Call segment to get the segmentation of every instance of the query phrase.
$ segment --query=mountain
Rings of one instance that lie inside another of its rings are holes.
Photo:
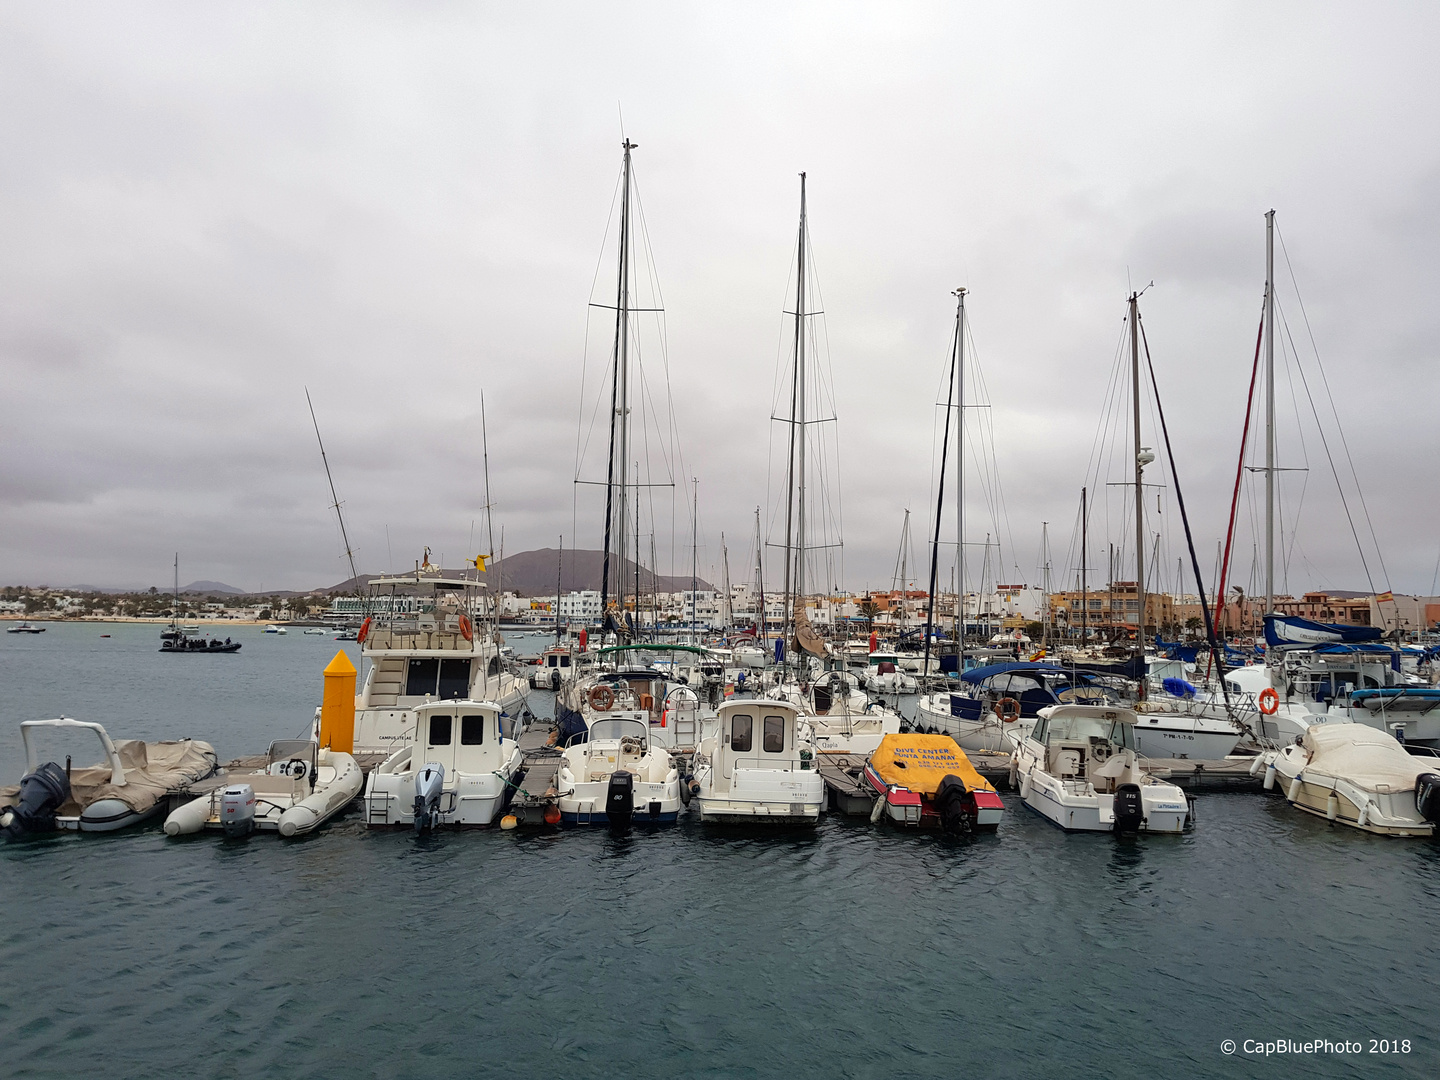
[[[199,580],[191,583],[181,588],[180,593],[185,594],[228,595],[249,595],[247,591],[224,583],[206,580]]]

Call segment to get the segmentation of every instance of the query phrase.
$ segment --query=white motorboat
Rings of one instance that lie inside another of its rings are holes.
[[[15,634],[20,633],[33,634],[37,634],[46,632],[47,628],[43,626],[38,626],[22,621],[19,625],[7,628],[7,633]]]
[[[578,738],[564,750],[556,782],[560,794],[557,802],[563,824],[586,824],[675,823],[681,807],[680,776],[667,751],[653,742],[648,724],[635,719],[609,719],[592,722],[586,739]]]
[[[818,819],[825,796],[824,782],[815,766],[814,751],[805,739],[804,725],[799,722],[799,709],[790,702],[760,698],[729,701],[720,706],[714,730],[703,738],[695,758],[695,770],[691,790],[703,822],[764,822],[795,825],[813,825]]]
[[[529,674],[528,682],[532,688],[558,691],[563,681],[568,679],[575,673],[572,650],[568,647],[555,646],[545,650],[539,662]]]
[[[482,584],[467,578],[446,578],[427,563],[413,573],[370,580],[370,612],[357,635],[366,665],[357,697],[353,749],[356,754],[391,753],[415,738],[417,707],[435,700],[477,700],[498,702],[510,738],[518,736],[518,718],[525,713],[526,682],[507,668],[499,654],[499,644],[480,622]],[[313,736],[321,745],[318,711]]]
[[[1019,740],[1012,757],[1012,773],[1024,803],[1067,831],[1092,831],[1180,833],[1190,818],[1189,802],[1181,789],[1154,776],[1137,752],[1135,737],[1136,714],[1131,710],[1115,706],[1060,705],[1043,708],[1033,729]]]
[[[1263,755],[1253,769],[1266,768],[1265,787],[1278,786],[1292,806],[1314,815],[1372,833],[1396,836],[1433,836],[1440,818],[1440,761],[1432,756],[1414,757],[1389,733],[1363,723],[1329,722],[1309,727],[1297,743]]]
[[[906,671],[902,661],[897,653],[876,651],[868,654],[868,660],[864,680],[865,689],[875,693],[906,694],[917,692],[918,684],[915,675]]]
[[[598,667],[593,673],[564,686],[556,702],[557,732],[563,746],[600,719],[633,719],[648,726],[651,742],[668,750],[693,747],[698,741],[704,707],[696,688],[655,668],[656,659],[683,653],[707,653],[702,648],[654,643],[638,643],[604,647],[597,654]]]
[[[284,740],[270,743],[264,768],[251,772],[228,773],[224,784],[174,810],[165,820],[165,832],[173,837],[212,829],[236,838],[252,831],[275,832],[287,838],[312,832],[341,811],[359,794],[364,780],[361,770],[351,754],[320,748],[311,740]]]
[[[167,797],[217,772],[217,757],[209,743],[187,740],[148,743],[137,740],[112,740],[101,724],[62,718],[23,722],[20,727],[28,765],[18,787],[0,788],[0,830],[12,837],[58,830],[110,832],[141,823],[159,813],[165,805]],[[52,729],[89,730],[97,736],[105,759],[97,765],[80,767],[49,761],[40,766],[34,739],[38,731]]]
[[[826,753],[868,755],[875,750],[886,735],[900,733],[904,720],[899,714],[877,702],[873,704],[860,688],[860,679],[855,673],[833,670],[821,675],[811,684],[788,681],[764,695],[765,700],[781,700],[791,702],[799,711],[800,721],[817,751]]]
[[[325,627],[308,627],[303,632],[304,635],[322,636],[328,634],[329,632]]]
[[[513,796],[524,759],[516,742],[503,734],[500,705],[492,701],[446,700],[424,704],[413,709],[418,733],[370,774],[365,791],[367,823],[370,827],[414,827],[417,832],[444,826],[475,827],[490,825],[503,811]]]

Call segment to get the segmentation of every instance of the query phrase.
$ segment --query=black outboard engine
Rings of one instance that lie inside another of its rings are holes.
[[[415,778],[415,787],[416,793],[413,814],[414,825],[417,835],[439,823],[440,813],[440,801],[443,793],[444,767],[438,763],[427,763]]]
[[[1440,824],[1440,774],[1432,773],[1422,773],[1416,778],[1415,797],[1417,810],[1424,819],[1433,823]]]
[[[605,806],[606,820],[610,825],[621,827],[629,825],[634,811],[634,776],[630,772],[621,770],[611,774],[608,786]]]
[[[1138,834],[1144,821],[1144,810],[1141,789],[1136,783],[1121,784],[1115,793],[1113,802],[1114,822],[1114,832],[1118,835],[1133,836]]]
[[[942,779],[934,797],[934,805],[944,832],[950,835],[958,835],[970,832],[974,825],[976,814],[973,795],[969,792],[961,778],[954,774],[949,774]]]
[[[54,762],[48,762],[22,778],[16,804],[4,809],[5,822],[3,831],[12,838],[32,833],[50,832],[56,830],[56,812],[70,796],[71,786],[64,768]]]

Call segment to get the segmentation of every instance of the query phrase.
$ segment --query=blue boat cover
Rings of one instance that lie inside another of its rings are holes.
[[[1322,623],[1297,617],[1268,614],[1264,617],[1266,646],[1289,648],[1309,648],[1323,644],[1379,641],[1383,632],[1378,628]]]
[[[1016,671],[1028,671],[1053,674],[1065,674],[1064,668],[1051,664],[1036,662],[1020,662],[1016,661],[988,665],[971,669],[963,673],[962,680],[971,684],[977,684],[990,676]]]

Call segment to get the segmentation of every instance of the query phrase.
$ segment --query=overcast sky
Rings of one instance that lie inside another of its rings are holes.
[[[1129,288],[1155,282],[1141,305],[1206,575],[1224,531],[1264,280],[1264,211],[1275,207],[1300,293],[1282,273],[1279,296],[1342,472],[1375,587],[1428,592],[1440,552],[1434,473],[1440,194],[1435,7],[1426,5],[525,4],[26,4],[0,7],[0,583],[163,584],[178,548],[182,580],[219,579],[247,589],[313,587],[348,576],[303,391],[310,387],[362,571],[408,567],[427,544],[450,563],[485,546],[479,396],[487,402],[493,517],[508,549],[601,544],[599,502],[575,484],[577,432],[607,357],[586,305],[614,287],[606,232],[619,170],[622,108],[666,312],[669,384],[686,472],[699,479],[701,576],[714,576],[724,530],[734,579],[749,577],[756,505],[775,503],[766,452],[803,169],[834,384],[846,585],[889,587],[905,508],[913,510],[918,558],[931,514],[936,408],[959,285],[965,285],[1007,513],[997,522],[973,483],[966,539],[1005,536],[1003,576],[1038,582],[1041,521],[1049,521],[1056,579],[1072,574],[1079,487],[1126,479],[1087,466],[1102,422]],[[1281,371],[1281,465],[1311,470],[1287,475],[1288,588],[1366,588],[1366,575],[1300,382]],[[1298,306],[1303,301],[1379,545],[1372,544]],[[1131,534],[1114,510],[1091,519],[1092,568]],[[689,536],[663,536],[660,571],[688,569]],[[1243,512],[1236,579],[1251,584],[1252,528]],[[1168,527],[1162,556],[1173,568],[1180,536]],[[664,376],[652,359],[646,385],[663,398]]]

